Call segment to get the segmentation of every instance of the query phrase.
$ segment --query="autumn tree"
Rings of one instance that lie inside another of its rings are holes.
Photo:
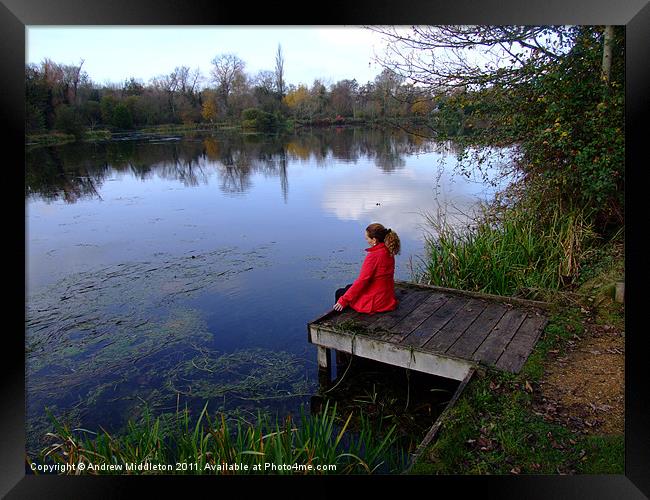
[[[304,118],[309,114],[308,103],[310,96],[308,88],[304,85],[300,85],[295,89],[290,90],[285,97],[284,101],[292,113],[296,116]]]
[[[213,124],[218,115],[217,100],[216,94],[212,91],[206,90],[204,93],[202,109],[201,114],[203,118]]]

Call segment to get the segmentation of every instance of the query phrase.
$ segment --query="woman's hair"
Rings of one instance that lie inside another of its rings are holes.
[[[389,228],[385,228],[382,224],[377,223],[373,223],[366,227],[366,230],[370,238],[376,238],[378,242],[383,242],[393,256],[400,253],[400,241],[397,234]]]

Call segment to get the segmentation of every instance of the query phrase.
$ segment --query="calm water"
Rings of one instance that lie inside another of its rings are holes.
[[[455,174],[456,152],[452,144],[438,144],[402,133],[356,129],[314,131],[283,139],[259,135],[217,136],[75,145],[36,149],[27,153],[26,195],[27,373],[28,446],[34,446],[47,423],[44,406],[84,428],[117,427],[130,417],[139,418],[145,405],[157,412],[172,412],[178,407],[201,405],[208,398],[211,411],[221,410],[234,417],[261,409],[277,412],[295,411],[317,388],[316,350],[306,339],[306,323],[332,308],[335,289],[355,280],[365,255],[364,229],[369,223],[380,222],[398,233],[403,250],[396,260],[396,279],[409,280],[424,250],[425,214],[444,210],[461,222],[478,201],[491,199],[495,187]]]

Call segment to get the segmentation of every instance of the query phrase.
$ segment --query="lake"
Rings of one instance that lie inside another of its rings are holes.
[[[208,399],[210,412],[221,411],[233,418],[254,414],[258,409],[279,414],[297,411],[318,388],[316,347],[307,342],[306,324],[333,307],[335,290],[355,280],[366,253],[365,226],[378,221],[398,234],[403,249],[396,259],[395,279],[410,280],[424,254],[425,213],[445,212],[460,224],[479,202],[490,200],[498,186],[456,172],[457,150],[451,142],[439,143],[400,131],[357,128],[311,129],[289,137],[234,133],[73,144],[28,150],[26,158],[26,381],[28,449],[38,449],[49,424],[44,407],[78,427],[116,429],[130,418],[139,419],[145,407],[156,413],[173,412],[180,407],[201,408]]]

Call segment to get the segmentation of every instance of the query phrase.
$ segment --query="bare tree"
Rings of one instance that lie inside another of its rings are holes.
[[[165,94],[167,97],[167,101],[171,114],[173,120],[176,112],[175,97],[180,88],[179,72],[176,69],[171,73],[167,75],[161,75],[151,79],[150,84],[154,89]]]
[[[416,84],[422,84],[442,92],[455,88],[475,89],[498,83],[507,86],[527,82],[532,76],[527,69],[534,63],[538,74],[544,67],[557,61],[570,49],[575,27],[569,26],[412,26],[409,31],[383,26],[368,26],[367,28],[383,35],[387,44],[386,55],[374,58],[383,66],[411,80]]]
[[[275,74],[274,72],[266,70],[262,70],[257,73],[252,80],[252,84],[256,87],[260,88],[269,93],[273,92],[276,85]]]
[[[81,58],[79,66],[70,66],[70,74],[73,91],[72,104],[77,104],[77,94],[78,86],[82,77],[81,73],[81,69],[85,61],[85,60]]]
[[[245,62],[233,54],[222,54],[217,56],[211,61],[214,66],[211,70],[212,79],[216,84],[219,92],[221,96],[224,107],[227,111],[229,103],[228,100],[235,84],[242,78],[245,66]]]

